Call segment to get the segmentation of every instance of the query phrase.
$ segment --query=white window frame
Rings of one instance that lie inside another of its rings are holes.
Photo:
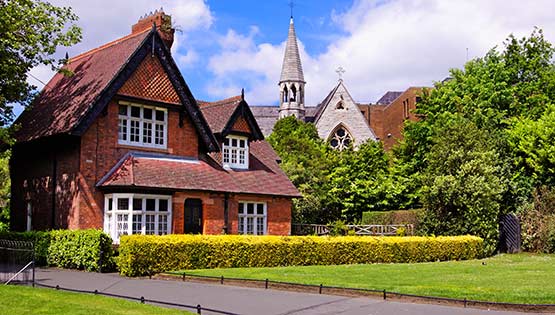
[[[267,235],[267,202],[242,201],[238,201],[238,234],[261,235]],[[259,231],[258,226],[258,221],[259,217],[263,219],[263,227],[262,231]],[[252,233],[249,233],[248,224],[248,219],[252,219],[253,225]],[[247,211],[248,204],[252,204],[254,209],[253,214],[248,214]],[[257,213],[258,205],[263,205],[263,214]]]
[[[242,136],[233,135],[229,135],[225,137],[222,146],[222,161],[224,168],[227,167],[237,169],[248,169],[249,163],[249,146],[248,137]],[[240,142],[244,142],[245,146],[240,148]],[[243,159],[242,164],[240,157],[242,153]],[[233,145],[234,140],[236,141],[237,145]]]
[[[141,215],[140,228],[140,233],[134,234],[147,234],[147,228],[146,224],[147,216],[154,216],[154,233],[148,234],[160,235],[171,234],[172,230],[172,197],[167,195],[142,194],[124,193],[105,194],[104,231],[111,236],[114,243],[119,244],[120,235],[133,235],[133,215]],[[118,233],[118,224],[117,219],[118,215],[127,215],[126,222],[127,226],[122,233]],[[155,211],[146,211],[146,199],[155,199]],[[128,199],[128,204],[127,209],[118,210],[118,199]],[[142,205],[141,210],[133,210],[133,199],[141,199]],[[166,222],[167,226],[166,231],[160,231],[159,226],[161,217],[166,217]],[[167,211],[159,211],[160,200],[166,200],[168,205]]]
[[[120,101],[118,104],[118,144],[151,148],[167,149],[168,131],[168,110],[165,108],[153,106],[149,106],[130,102]],[[132,122],[139,122],[139,141],[131,141],[131,126]],[[163,144],[156,144],[156,129],[161,125],[164,129],[162,137]],[[145,124],[150,124],[150,142],[145,142],[145,136],[143,133],[145,129]],[[131,117],[131,107],[136,107],[140,108],[140,117]],[[162,111],[164,114],[164,122],[156,120],[156,111]],[[151,119],[144,118],[144,109],[152,109],[152,115]],[[127,106],[127,111],[126,115],[119,114],[119,106]],[[125,129],[125,139],[122,139],[122,129]]]

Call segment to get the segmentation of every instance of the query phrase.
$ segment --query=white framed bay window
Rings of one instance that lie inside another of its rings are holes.
[[[249,151],[248,138],[246,137],[234,135],[229,135],[223,140],[222,150],[223,166],[227,167],[239,169],[248,169],[249,163]]]
[[[120,144],[165,149],[167,148],[168,118],[168,113],[167,109],[158,107],[142,105],[128,102],[120,101],[118,112],[118,143]]]
[[[238,233],[240,234],[263,235],[267,234],[267,207],[266,203],[261,202],[257,202],[239,201],[238,220]]]
[[[114,243],[118,243],[121,235],[143,234],[162,235],[171,234],[172,210],[172,201],[171,196],[161,195],[131,194],[118,193],[105,195],[105,200],[104,231],[112,237]]]

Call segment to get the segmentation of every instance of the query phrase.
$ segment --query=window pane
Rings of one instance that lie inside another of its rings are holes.
[[[245,234],[246,230],[245,232],[245,218],[243,217],[239,217],[238,232],[240,234]]]
[[[132,106],[131,107],[131,116],[133,117],[140,118],[140,113],[141,109],[140,107]]]
[[[245,212],[245,204],[243,203],[239,203],[239,214],[244,214]]]
[[[228,164],[230,160],[229,155],[230,157],[229,150],[228,148],[224,148],[223,153],[223,163]]]
[[[145,216],[145,233],[148,234],[154,234],[155,232],[155,216],[157,215],[152,214],[148,214],[146,215]]]
[[[125,105],[119,105],[119,115],[127,116],[127,106]]]
[[[224,140],[224,144],[228,146],[230,145],[230,139],[229,138],[225,138]]]
[[[264,204],[259,203],[258,205],[257,203],[257,214],[263,215],[264,213]]]
[[[114,199],[110,198],[108,200],[108,209],[109,211],[113,210],[113,200]]]
[[[264,218],[262,217],[257,217],[256,219],[257,225],[257,229],[256,234],[259,235],[263,235],[264,233]]]
[[[120,140],[127,141],[127,124],[128,120],[126,119],[120,118],[118,121],[118,139]]]
[[[141,234],[142,232],[142,215],[140,214],[134,214],[133,217],[132,234]]]
[[[254,204],[252,203],[248,203],[247,206],[247,214],[254,214]]]
[[[152,123],[148,122],[143,122],[143,143],[150,144],[152,143]]]
[[[117,209],[120,210],[129,210],[129,199],[127,198],[118,198],[117,201]]]
[[[158,145],[164,145],[164,125],[160,124],[156,124],[155,127],[155,144]]]
[[[138,198],[134,198],[133,201],[133,210],[143,210],[142,207],[142,199]]]
[[[130,141],[133,142],[140,142],[140,121],[135,120],[131,120],[130,135]]]
[[[232,144],[231,145],[231,146],[236,147],[237,147],[237,139],[231,139]]]
[[[156,110],[156,120],[159,121],[165,121],[164,117],[165,115],[164,111]]]
[[[247,217],[247,230],[246,234],[253,234],[254,232],[254,218],[252,217]]]
[[[116,217],[116,225],[117,231],[116,231],[118,236],[123,235],[127,235],[128,233],[128,214],[118,214]]]
[[[146,199],[146,211],[155,211],[155,204],[156,200],[154,199]]]
[[[159,202],[159,211],[167,211],[168,209],[168,200],[164,199],[160,199]]]
[[[168,234],[168,219],[167,215],[159,215],[158,232],[159,235],[164,235]]]
[[[143,115],[144,119],[148,119],[151,120],[152,118],[152,112],[153,110],[149,108],[143,108]]]

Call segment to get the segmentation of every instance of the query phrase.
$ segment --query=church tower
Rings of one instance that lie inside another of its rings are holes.
[[[305,83],[297,42],[293,19],[291,16],[288,35],[279,84],[280,92],[280,101],[279,118],[281,118],[293,115],[299,119],[304,119],[305,113],[304,101]]]

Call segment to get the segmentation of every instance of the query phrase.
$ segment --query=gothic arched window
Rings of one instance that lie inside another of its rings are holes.
[[[340,128],[337,128],[330,138],[329,142],[333,149],[342,150],[349,147],[353,141],[353,137],[351,135],[347,130],[347,129],[342,126],[338,127]]]

